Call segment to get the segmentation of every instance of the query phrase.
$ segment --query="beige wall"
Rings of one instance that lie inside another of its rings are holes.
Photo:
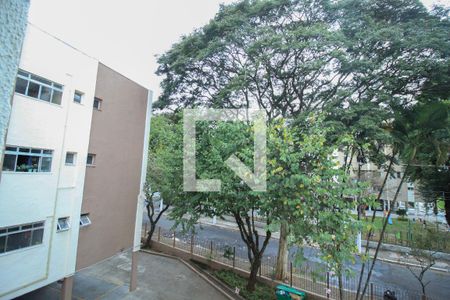
[[[133,242],[137,203],[137,198],[140,191],[140,181],[143,151],[143,143],[146,115],[148,90],[102,64],[99,63],[95,95],[102,100],[101,111],[93,110],[92,124],[89,147],[89,153],[96,154],[95,166],[87,168],[82,209],[82,213],[89,213],[92,224],[80,229],[77,257],[77,270],[109,257],[118,252],[132,247]]]

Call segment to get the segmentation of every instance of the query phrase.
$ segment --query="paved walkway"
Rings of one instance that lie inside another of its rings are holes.
[[[111,300],[120,299],[171,300],[186,299],[207,300],[214,299],[221,300],[226,298],[197,274],[180,262],[173,259],[145,253],[139,253],[138,276],[138,288],[132,292],[128,292],[131,263],[130,253],[121,253],[109,259],[78,272],[74,277],[73,299],[78,300],[95,300],[100,299]],[[15,299],[17,300],[59,300],[61,284],[54,283],[50,285]]]

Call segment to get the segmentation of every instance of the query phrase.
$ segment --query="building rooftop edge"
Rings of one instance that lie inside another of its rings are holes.
[[[45,34],[51,37],[67,46],[76,51],[94,60],[98,63],[110,69],[128,80],[140,86],[153,94],[153,90],[134,80],[115,69],[109,66],[97,58],[88,54],[60,38],[54,35],[34,24],[29,21],[26,23],[31,26]]]

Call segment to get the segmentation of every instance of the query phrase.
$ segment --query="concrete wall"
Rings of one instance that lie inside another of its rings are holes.
[[[11,109],[11,103],[18,66],[26,27],[29,4],[29,0],[1,0],[0,3],[0,165],[2,165],[4,145]]]
[[[102,101],[101,111],[93,110],[91,132],[88,152],[96,155],[95,166],[87,168],[84,194],[82,208],[82,213],[89,213],[92,224],[80,229],[77,259],[77,270],[109,257],[120,251],[131,248],[133,244],[138,197],[141,190],[141,177],[144,143],[144,136],[147,114],[147,106],[148,90],[102,64],[99,64],[95,94]]]
[[[54,104],[18,94],[14,95],[10,122],[6,142],[9,145],[53,150],[53,154],[51,172],[39,173],[3,172],[0,184],[0,227],[5,227],[46,220],[43,243],[36,246],[0,254],[0,299],[9,299],[53,282],[74,273],[79,227],[79,221],[86,165],[86,159],[88,146],[98,62],[29,24],[23,48],[20,68],[34,74],[63,85],[62,105]],[[59,217],[70,217],[71,230],[56,233],[56,222]],[[65,165],[65,155],[68,151],[77,153],[75,165]],[[85,95],[81,104],[73,102],[74,90],[82,91]]]

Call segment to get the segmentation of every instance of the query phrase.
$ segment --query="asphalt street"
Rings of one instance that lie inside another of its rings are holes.
[[[419,283],[410,272],[407,267],[396,264],[379,261],[377,261],[371,278],[371,282],[393,290],[398,289],[421,292]],[[202,224],[196,226],[197,238],[203,240],[212,241],[216,244],[228,245],[236,248],[236,252],[240,251],[242,256],[246,255],[246,247],[237,230]],[[425,280],[430,282],[426,289],[427,295],[433,299],[450,299],[450,274],[445,272],[432,271],[428,271],[425,276]],[[317,249],[306,246],[303,250],[304,256],[307,260],[306,264],[322,264],[317,254]],[[278,247],[278,239],[271,239],[267,247],[263,258],[269,260],[276,258]],[[168,230],[172,228],[173,222],[163,216],[160,220],[158,226],[164,229]],[[355,274],[359,274],[361,263],[356,259],[356,263],[348,265],[348,268],[352,270]],[[298,249],[294,246],[290,251],[291,258]],[[188,238],[181,235],[177,236],[179,239]],[[147,220],[145,216],[143,220]],[[357,280],[349,280],[353,282]]]

